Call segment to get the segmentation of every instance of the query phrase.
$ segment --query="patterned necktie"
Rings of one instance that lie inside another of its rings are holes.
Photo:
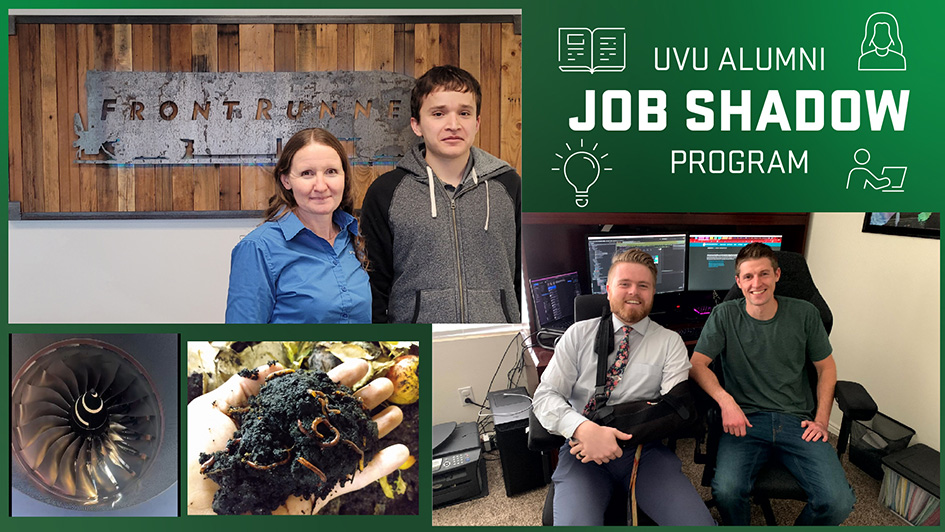
[[[622,329],[624,336],[617,349],[617,353],[616,358],[613,364],[606,374],[604,389],[605,398],[609,398],[613,390],[619,383],[621,379],[629,357],[629,335],[632,330],[631,326],[623,326]],[[587,416],[597,408],[596,399],[593,395],[585,407],[583,415]]]

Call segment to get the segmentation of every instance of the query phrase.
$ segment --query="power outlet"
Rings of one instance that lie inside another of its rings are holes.
[[[473,394],[473,390],[471,386],[463,387],[457,389],[462,406],[476,406],[466,402],[467,397],[470,401],[475,402],[475,399]]]

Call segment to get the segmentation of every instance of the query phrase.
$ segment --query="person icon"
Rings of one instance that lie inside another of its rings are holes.
[[[906,71],[906,59],[903,53],[903,46],[899,36],[899,28],[897,19],[891,14],[886,12],[878,12],[871,15],[866,22],[858,65],[858,71]]]
[[[863,189],[866,189],[867,185],[871,186],[875,190],[883,189],[890,186],[891,182],[888,177],[878,177],[871,171],[865,167],[871,157],[869,151],[864,148],[859,148],[854,154],[854,160],[859,166],[852,169],[848,174],[846,189],[849,189],[851,181],[856,182],[860,179],[863,179]]]

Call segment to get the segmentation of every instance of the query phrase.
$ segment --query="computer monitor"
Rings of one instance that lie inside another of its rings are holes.
[[[656,293],[679,292],[685,290],[686,268],[686,234],[664,234],[662,235],[587,235],[587,252],[590,276],[591,293],[602,294],[606,292],[607,275],[614,255],[619,252],[631,249],[639,249],[650,254],[653,258],[658,270],[656,289]]]
[[[539,328],[543,329],[566,330],[574,321],[574,298],[581,293],[580,285],[577,271],[530,280],[529,283]]]
[[[693,234],[689,236],[688,290],[692,291],[703,290],[729,290],[735,282],[735,259],[740,249],[746,245],[755,242],[760,242],[769,246],[776,251],[781,249],[782,235],[699,235]]]

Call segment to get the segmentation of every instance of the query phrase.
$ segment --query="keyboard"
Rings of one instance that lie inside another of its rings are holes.
[[[562,332],[566,330],[572,325],[574,324],[574,320],[573,316],[571,316],[552,321],[547,324],[542,328],[551,331],[560,331]]]
[[[694,341],[698,340],[702,330],[702,326],[698,327],[688,327],[675,330],[682,338],[686,342],[690,341]]]

